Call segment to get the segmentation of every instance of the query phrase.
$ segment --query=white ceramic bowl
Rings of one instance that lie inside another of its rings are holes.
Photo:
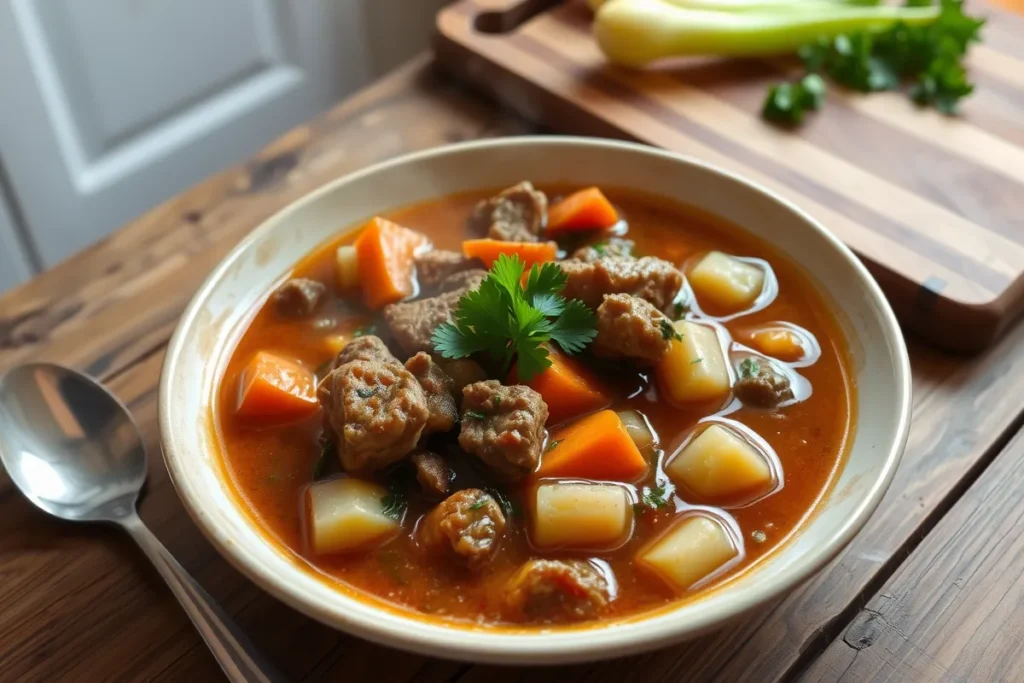
[[[702,634],[790,590],[828,562],[863,525],[881,499],[895,471],[907,437],[911,397],[909,362],[896,320],[881,291],[857,258],[832,234],[794,206],[753,183],[694,160],[644,146],[586,138],[530,137],[476,142],[445,147],[393,160],[332,182],[282,210],[240,243],[209,276],[184,312],[166,355],[160,386],[160,424],[166,464],[185,507],[218,550],[251,579],[273,595],[319,621],[370,640],[434,656],[501,663],[554,663],[606,658],[662,646]],[[839,480],[795,537],[743,575],[701,599],[650,616],[604,626],[544,632],[510,632],[443,625],[361,600],[320,580],[271,543],[237,505],[223,478],[209,416],[218,378],[248,320],[272,287],[301,257],[342,228],[389,209],[467,189],[507,186],[526,178],[540,184],[556,181],[641,188],[716,214],[773,243],[804,269],[836,306],[850,347],[859,390],[857,427],[852,447]]]

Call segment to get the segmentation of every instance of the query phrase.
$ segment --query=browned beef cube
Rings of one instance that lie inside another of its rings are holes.
[[[521,479],[535,470],[539,462],[545,435],[544,426],[548,416],[548,408],[539,393],[525,386],[504,386],[495,379],[467,385],[463,392],[462,426],[459,441],[463,449],[484,461],[496,475],[507,480]]]

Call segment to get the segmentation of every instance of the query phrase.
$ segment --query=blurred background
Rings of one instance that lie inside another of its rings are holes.
[[[280,134],[311,117],[428,46],[435,13],[448,0],[4,0],[0,10],[0,292],[11,287],[108,234],[145,211],[217,171],[250,156]]]

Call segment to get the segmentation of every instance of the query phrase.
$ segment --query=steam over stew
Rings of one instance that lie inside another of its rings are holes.
[[[454,195],[380,216],[312,253],[274,290],[241,339],[220,385],[216,419],[227,473],[242,503],[267,534],[315,572],[375,599],[437,618],[489,625],[552,625],[628,616],[696,596],[749,569],[786,539],[807,515],[838,472],[854,422],[848,354],[832,314],[803,273],[751,236],[688,209],[640,194],[606,188],[535,187],[525,182],[499,192]]]

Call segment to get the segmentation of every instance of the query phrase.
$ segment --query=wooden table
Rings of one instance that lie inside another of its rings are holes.
[[[772,608],[693,643],[608,663],[546,669],[501,668],[465,665],[396,652],[327,629],[265,595],[218,556],[186,514],[168,480],[159,449],[156,410],[158,374],[167,341],[186,302],[212,267],[243,235],[287,203],[339,175],[405,152],[472,138],[530,132],[534,128],[445,79],[422,57],[335,108],[321,119],[289,132],[247,163],[209,179],[66,262],[0,299],[0,371],[22,361],[44,359],[74,366],[102,379],[130,406],[144,432],[151,460],[150,483],[140,513],[156,534],[292,680],[494,683],[517,680],[566,683],[589,681],[1024,681],[1024,525],[1024,438],[1019,434],[1024,398],[1015,389],[1024,373],[1024,326],[1017,325],[999,344],[978,358],[952,357],[910,340],[914,380],[914,423],[907,450],[889,493],[864,530],[830,566]],[[116,529],[57,522],[34,510],[0,471],[0,681],[219,681],[219,669],[176,602],[129,538]]]

